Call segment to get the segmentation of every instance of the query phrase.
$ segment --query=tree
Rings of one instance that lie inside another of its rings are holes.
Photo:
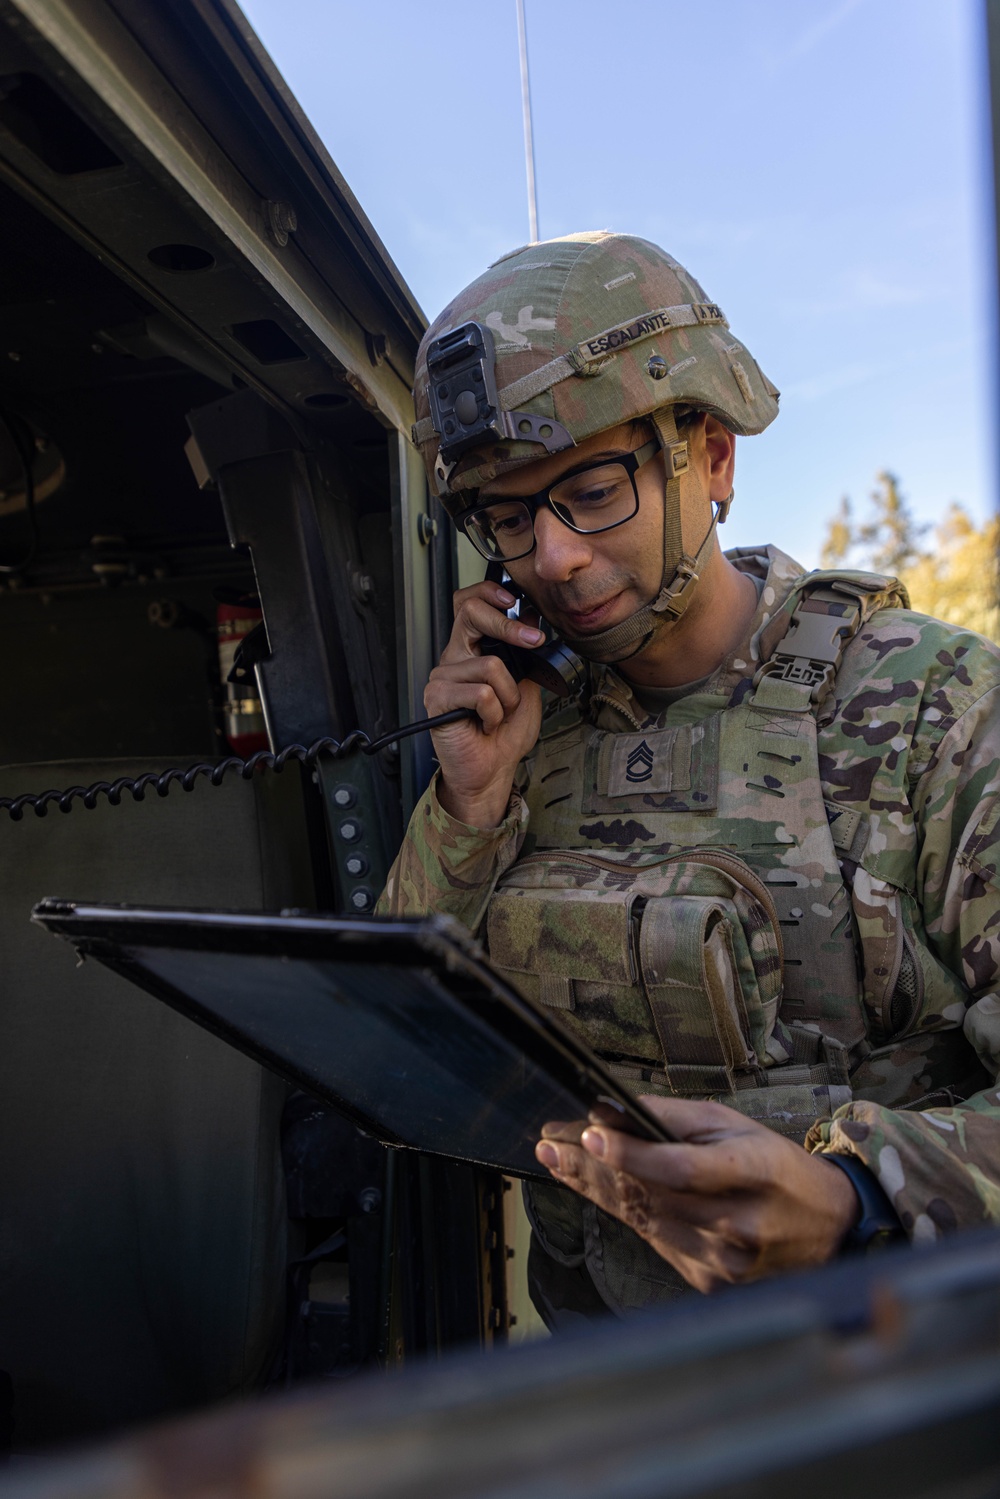
[[[932,552],[921,545],[930,526],[917,523],[894,475],[887,471],[878,475],[878,487],[871,495],[871,517],[858,525],[853,522],[850,499],[843,498],[836,515],[830,520],[821,552],[822,567],[856,566],[897,575],[907,588],[913,609],[975,630],[1000,643],[1000,519],[992,518],[979,529],[965,508],[953,501],[935,533],[936,545]]]
[[[877,476],[878,487],[870,494],[874,513],[872,519],[858,528],[858,539],[861,545],[869,549],[872,567],[876,571],[899,574],[916,563],[923,554],[920,549],[920,541],[930,528],[928,524],[917,524],[904,497],[899,493],[898,478],[887,470]]]
[[[901,577],[909,589],[912,607],[919,611],[975,630],[1000,643],[1000,571],[997,566],[1000,549],[1000,520],[994,516],[979,530],[965,509],[954,501],[936,532],[937,548],[934,553],[922,555]]]
[[[833,569],[845,564],[855,539],[851,519],[851,504],[848,496],[843,496],[837,515],[828,522],[828,532],[821,549],[820,560],[822,568]]]

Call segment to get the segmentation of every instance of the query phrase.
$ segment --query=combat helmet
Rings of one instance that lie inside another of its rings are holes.
[[[731,335],[724,313],[677,261],[650,241],[599,230],[533,243],[502,257],[448,305],[429,328],[418,351],[414,395],[417,421],[412,432],[436,492],[454,521],[477,505],[479,487],[500,475],[636,418],[649,418],[663,450],[666,467],[663,574],[658,595],[631,618],[605,632],[569,643],[593,661],[620,661],[642,649],[656,631],[684,613],[726,507],[722,506],[695,557],[684,553],[680,522],[680,482],[687,469],[687,444],[678,438],[675,414],[678,407],[711,413],[736,435],[758,434],[777,416],[779,394],[744,346]]]

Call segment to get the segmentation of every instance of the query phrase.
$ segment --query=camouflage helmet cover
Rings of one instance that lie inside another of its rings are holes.
[[[434,476],[440,441],[432,420],[428,391],[427,348],[447,330],[474,320],[492,331],[501,407],[550,419],[564,428],[574,443],[668,405],[682,405],[712,413],[737,435],[759,434],[777,415],[778,392],[743,345],[732,336],[723,314],[679,263],[652,242],[599,230],[536,243],[503,256],[446,307],[424,335],[416,362],[414,435],[435,488],[453,518],[467,508],[479,486],[546,453],[539,441],[493,440],[462,454],[448,476],[447,488]]]

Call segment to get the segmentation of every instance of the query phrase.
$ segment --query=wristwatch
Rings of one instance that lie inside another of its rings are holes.
[[[864,1252],[891,1244],[905,1237],[903,1226],[887,1195],[871,1170],[854,1155],[824,1151],[821,1158],[840,1169],[848,1176],[859,1198],[859,1217],[841,1242],[840,1253]]]

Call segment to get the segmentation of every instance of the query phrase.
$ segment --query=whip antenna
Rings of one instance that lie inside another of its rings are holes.
[[[539,241],[537,199],[535,180],[533,135],[524,0],[516,0],[520,64],[523,122],[525,151],[530,241]]]

